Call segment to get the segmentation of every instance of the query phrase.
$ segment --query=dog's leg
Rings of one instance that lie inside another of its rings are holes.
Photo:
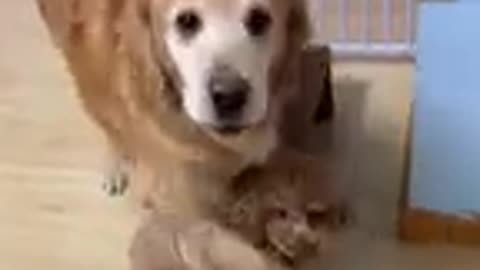
[[[115,49],[114,19],[117,15],[123,1],[115,0],[37,0],[38,9],[56,46],[62,50],[72,74],[74,75],[79,93],[87,113],[94,119],[107,134],[115,132],[123,125],[116,122],[116,115],[122,109],[104,109],[106,103],[111,106],[116,95],[112,89],[108,89],[111,78],[106,75],[105,69],[112,69],[116,63],[112,60],[117,56],[113,53]],[[106,179],[102,185],[105,191],[112,195],[121,195],[127,190],[130,161],[127,156],[120,152],[118,148],[114,148],[112,158],[108,165]],[[109,14],[112,18],[106,18]]]
[[[107,167],[106,172],[105,179],[102,184],[102,188],[108,195],[113,196],[120,196],[124,194],[127,190],[129,186],[129,182],[130,174],[133,164],[133,160],[125,154],[115,148],[112,147],[111,154]]]

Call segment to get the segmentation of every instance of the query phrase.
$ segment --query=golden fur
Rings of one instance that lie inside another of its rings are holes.
[[[174,63],[166,51],[162,39],[162,25],[158,26],[157,31],[151,31],[150,22],[163,14],[152,14],[152,3],[159,10],[164,11],[177,2],[195,0],[37,0],[39,8],[51,34],[53,40],[64,56],[76,84],[85,109],[106,134],[115,156],[121,160],[126,157],[133,160],[128,178],[140,201],[151,205],[157,218],[148,219],[139,231],[132,247],[132,261],[135,270],[159,269],[151,266],[153,258],[142,257],[149,242],[166,237],[163,245],[152,247],[167,256],[165,263],[174,269],[214,269],[210,267],[200,266],[205,258],[221,265],[220,269],[272,269],[271,263],[256,253],[250,243],[232,234],[216,223],[219,207],[230,199],[229,189],[235,177],[247,167],[264,162],[270,154],[270,149],[276,148],[276,138],[283,135],[277,133],[280,114],[286,101],[293,96],[298,89],[300,52],[309,35],[304,0],[264,0],[272,2],[272,10],[284,24],[284,35],[276,44],[280,53],[270,65],[269,115],[261,124],[251,127],[238,136],[224,136],[197,127],[181,109],[178,88],[181,80]],[[171,253],[165,243],[182,243],[193,249],[193,256],[201,256],[196,266],[185,264]],[[293,163],[299,169],[316,166],[302,157]],[[221,8],[232,0],[197,0]],[[230,246],[236,250],[234,258],[224,253],[224,248]],[[184,241],[176,241],[175,235],[185,235]],[[195,228],[210,228],[205,231],[217,233],[211,234]],[[254,265],[243,265],[251,261]],[[157,47],[151,47],[154,40]]]
[[[271,66],[271,114],[264,124],[255,127],[236,137],[224,137],[201,130],[179,109],[176,85],[177,76],[174,65],[164,50],[150,48],[152,36],[149,27],[151,1],[165,9],[177,0],[38,0],[40,9],[55,42],[64,54],[86,110],[105,132],[117,155],[129,155],[142,169],[155,170],[147,173],[154,176],[150,179],[138,178],[131,183],[135,190],[140,190],[140,197],[146,200],[155,200],[163,197],[157,194],[152,196],[148,194],[157,189],[173,189],[167,193],[175,197],[189,198],[190,202],[178,202],[176,207],[195,207],[200,204],[193,202],[203,196],[192,190],[193,186],[213,185],[215,191],[223,180],[228,179],[257,159],[255,151],[261,146],[273,144],[276,132],[275,121],[283,101],[289,95],[298,72],[291,72],[298,64],[299,53],[309,34],[303,1],[275,0],[274,11],[285,16],[286,41],[281,43],[283,53]],[[178,183],[189,180],[195,174],[195,181],[180,188]],[[225,0],[204,0],[220,6]],[[173,183],[178,188],[188,190],[176,190],[172,187],[164,187]],[[202,175],[208,175],[208,179],[202,179]],[[172,176],[172,172],[182,172]],[[174,195],[177,191],[181,196]]]

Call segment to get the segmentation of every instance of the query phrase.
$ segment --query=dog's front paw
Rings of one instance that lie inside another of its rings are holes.
[[[111,174],[107,176],[102,185],[102,189],[110,196],[123,196],[128,188],[129,183],[128,182],[128,174],[124,171],[119,171]]]
[[[120,160],[116,160],[107,172],[105,179],[102,185],[102,189],[110,196],[120,196],[124,195],[127,190],[129,186],[129,167],[130,165],[128,160],[124,159]]]

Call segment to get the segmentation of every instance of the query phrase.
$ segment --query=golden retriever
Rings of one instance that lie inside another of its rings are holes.
[[[185,235],[187,246],[195,249],[193,255],[204,249],[213,249],[211,267],[180,266],[173,269],[210,269],[226,260],[223,249],[213,245],[225,243],[246,254],[243,262],[251,262],[256,266],[224,262],[225,267],[216,269],[270,269],[269,263],[264,263],[247,242],[230,234],[213,222],[218,209],[231,195],[227,191],[233,179],[248,167],[264,164],[282,141],[278,133],[280,117],[284,105],[298,87],[300,54],[309,34],[305,0],[36,0],[53,40],[64,56],[86,110],[104,131],[118,160],[132,159],[128,180],[141,201],[149,204],[163,218],[154,224],[168,237],[176,235],[175,230],[184,227],[179,235]],[[191,239],[204,235],[200,225],[204,220],[216,233],[211,246],[195,248],[200,242]],[[180,217],[181,223],[169,228],[163,217]]]
[[[151,201],[163,196],[149,194],[166,185],[190,180],[195,175],[194,185],[185,183],[185,190],[170,191],[181,195],[173,197],[189,198],[187,204],[198,206],[195,200],[203,196],[195,186],[219,186],[210,179],[228,179],[250,165],[263,162],[277,143],[276,121],[286,99],[293,94],[291,85],[296,83],[299,56],[309,34],[304,1],[296,0],[56,0],[38,0],[40,10],[54,40],[63,53],[76,83],[85,108],[106,133],[117,156],[128,156],[145,169],[154,177],[133,180],[132,184],[143,199]]]

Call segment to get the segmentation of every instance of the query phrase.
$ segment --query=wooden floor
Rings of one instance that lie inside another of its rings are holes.
[[[44,270],[127,269],[126,248],[137,219],[132,204],[128,199],[108,199],[101,191],[100,185],[104,154],[104,144],[101,135],[81,111],[69,78],[64,69],[64,65],[52,48],[31,0],[16,1],[0,0],[0,139],[0,270]],[[342,139],[344,171],[350,178],[350,188],[358,220],[354,228],[340,237],[336,243],[338,248],[321,261],[322,269],[388,270],[405,269],[480,269],[479,251],[449,247],[415,247],[396,243],[393,239],[395,208],[400,185],[403,135],[406,124],[412,79],[412,66],[408,64],[338,64],[335,69],[340,103],[337,136]]]
[[[68,75],[64,71],[64,65],[52,48],[31,0],[21,1],[1,0],[0,5],[0,121],[0,270],[126,269],[125,250],[135,218],[127,201],[107,198],[101,191],[100,174],[104,155],[103,138],[81,111]]]

